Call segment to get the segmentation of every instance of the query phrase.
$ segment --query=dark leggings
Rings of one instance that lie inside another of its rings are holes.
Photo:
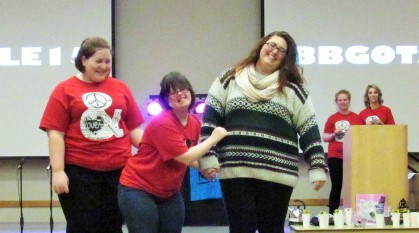
[[[338,158],[328,158],[328,163],[331,181],[331,189],[329,197],[329,214],[333,214],[335,210],[339,208],[340,204],[341,194],[343,175],[343,160]]]
[[[122,233],[122,227],[123,221],[122,216],[119,210],[117,198],[117,190],[121,169],[105,172],[95,171],[73,165],[65,164],[65,171],[69,179],[69,193],[58,195],[67,222],[66,233]]]
[[[259,233],[283,233],[286,216],[289,202],[293,189],[292,187],[276,183],[253,179],[241,178],[229,179],[221,180],[221,185],[229,222],[230,233],[255,233],[257,229]]]

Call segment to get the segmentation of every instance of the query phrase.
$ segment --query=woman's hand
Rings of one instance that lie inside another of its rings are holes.
[[[323,188],[326,183],[326,181],[316,181],[314,182],[313,183],[313,188],[315,191],[319,191],[322,187]]]
[[[210,137],[212,138],[217,142],[218,142],[226,136],[229,135],[229,131],[228,133],[223,127],[216,127],[213,131]]]
[[[217,178],[218,170],[220,169],[214,168],[209,168],[201,170],[200,169],[200,173],[207,179],[211,181],[213,181]]]
[[[334,134],[335,134],[334,137],[339,140],[341,140],[345,135],[346,131],[344,130],[337,129]]]
[[[69,184],[69,180],[65,172],[63,171],[53,171],[52,178],[52,185],[53,189],[56,194],[69,193],[69,189],[68,184]]]
[[[374,118],[374,124],[377,125],[384,125],[384,123],[378,118]]]

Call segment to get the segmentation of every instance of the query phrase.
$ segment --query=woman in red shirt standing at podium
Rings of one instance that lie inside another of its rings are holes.
[[[335,210],[339,208],[342,185],[343,173],[343,139],[347,131],[351,125],[358,125],[362,124],[357,114],[349,110],[351,95],[349,91],[345,90],[340,90],[335,95],[335,102],[338,107],[338,111],[329,117],[325,124],[323,139],[324,142],[328,142],[328,151],[327,156],[331,181],[332,186],[329,197],[329,213],[333,214]]]
[[[369,84],[366,89],[364,96],[364,103],[366,108],[360,112],[359,116],[363,124],[370,125],[394,125],[395,123],[391,110],[387,107],[383,105],[382,93],[379,87],[373,84]]]

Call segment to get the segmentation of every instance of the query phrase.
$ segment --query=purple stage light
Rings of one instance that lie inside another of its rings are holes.
[[[153,116],[155,116],[159,114],[163,109],[159,103],[159,96],[157,95],[149,95],[149,99],[147,103],[147,109],[148,115]],[[203,113],[205,108],[205,99],[207,95],[205,94],[196,94],[195,97],[195,104],[192,109],[192,113],[194,114],[198,114],[198,115]]]
[[[201,114],[204,112],[205,104],[205,102],[199,102],[195,105],[194,112],[194,113]]]
[[[162,110],[162,108],[158,102],[154,102],[154,101],[150,103],[147,108],[148,114],[150,114],[152,116],[158,115]]]

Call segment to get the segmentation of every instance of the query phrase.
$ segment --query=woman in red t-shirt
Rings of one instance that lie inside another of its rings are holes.
[[[355,113],[350,111],[349,106],[350,108],[351,95],[349,91],[345,90],[340,90],[335,95],[335,102],[338,107],[338,111],[329,117],[325,124],[323,136],[323,141],[328,143],[328,163],[332,187],[329,196],[329,213],[333,214],[335,209],[339,209],[342,185],[343,171],[343,139],[347,131],[351,125],[358,125],[362,124],[359,119],[359,116]]]
[[[161,88],[159,100],[165,110],[153,118],[144,130],[144,134],[137,154],[128,160],[120,178],[120,184],[118,196],[120,209],[125,218],[129,233],[154,232],[161,232],[180,233],[184,222],[185,211],[183,200],[180,193],[183,179],[188,166],[198,168],[196,160],[229,133],[223,128],[219,127],[215,129],[211,136],[201,143],[197,144],[200,132],[200,121],[188,112],[194,106],[195,94],[188,80],[181,74],[177,72],[171,72],[164,77],[160,84]]]
[[[364,99],[364,104],[366,108],[360,112],[359,116],[363,124],[370,125],[394,125],[395,121],[392,114],[391,109],[383,105],[382,93],[379,87],[373,84],[369,84],[365,90]]]
[[[111,233],[122,233],[123,219],[118,207],[117,192],[120,174],[128,158],[132,156],[132,145],[137,146],[141,140],[142,132],[140,126],[144,121],[137,104],[128,86],[120,80],[110,76],[112,65],[112,52],[110,44],[104,39],[99,37],[91,37],[84,40],[75,59],[75,66],[80,72],[59,83],[52,92],[44,111],[39,127],[47,133],[50,159],[52,170],[52,187],[58,197],[67,222],[66,233],[92,232]]]

